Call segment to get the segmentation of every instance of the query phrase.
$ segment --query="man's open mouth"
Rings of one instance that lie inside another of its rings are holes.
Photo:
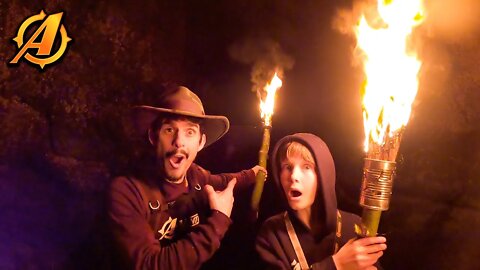
[[[181,154],[177,154],[170,157],[169,160],[170,163],[173,168],[179,168],[181,164],[186,158],[185,156]]]

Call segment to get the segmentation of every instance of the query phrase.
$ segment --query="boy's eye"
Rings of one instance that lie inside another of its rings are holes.
[[[308,162],[304,164],[303,167],[305,170],[314,170],[315,168],[315,164],[310,162]]]

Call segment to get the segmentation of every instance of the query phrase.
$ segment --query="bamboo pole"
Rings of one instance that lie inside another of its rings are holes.
[[[259,151],[259,161],[258,165],[262,166],[263,168],[267,168],[267,162],[269,149],[270,139],[271,126],[264,125],[263,132],[263,136],[262,143],[261,147]],[[264,186],[265,178],[266,180],[266,175],[263,171],[259,171],[256,177],[256,181],[252,197],[251,206],[254,211],[258,212],[259,203],[260,201]]]

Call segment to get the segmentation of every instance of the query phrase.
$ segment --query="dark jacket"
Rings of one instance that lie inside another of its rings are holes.
[[[299,240],[308,263],[313,269],[336,269],[332,257],[338,244],[340,248],[350,239],[356,237],[354,230],[354,223],[360,223],[360,216],[337,210],[337,205],[335,189],[335,170],[333,158],[326,144],[318,137],[312,134],[298,133],[283,138],[276,144],[272,153],[272,166],[273,178],[286,207],[286,212],[289,216]],[[312,154],[316,162],[317,186],[316,197],[312,206],[311,231],[302,223],[288,206],[280,181],[280,164],[278,152],[280,147],[291,141],[296,141],[306,146]],[[283,212],[266,220],[259,232],[256,242],[256,249],[260,256],[272,269],[299,269],[298,260],[287,232]]]
[[[230,218],[218,211],[210,211],[207,197],[202,188],[207,184],[212,185],[216,189],[224,189],[229,181],[235,177],[237,178],[237,187],[253,184],[255,180],[254,170],[245,170],[238,173],[213,175],[196,164],[192,164],[187,173],[188,186],[171,184],[163,180],[153,181],[152,179],[142,180],[131,177],[119,177],[113,180],[109,188],[108,205],[108,212],[112,232],[121,252],[120,256],[125,257],[128,268],[135,269],[198,269],[203,263],[209,259],[220,246],[220,242],[231,223]],[[184,207],[178,202],[186,198],[191,202],[189,195],[194,195],[194,207]]]

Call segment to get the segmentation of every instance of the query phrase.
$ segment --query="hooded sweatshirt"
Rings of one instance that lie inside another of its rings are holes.
[[[210,210],[208,203],[208,198],[203,188],[207,184],[211,185],[217,190],[223,190],[231,179],[237,178],[237,184],[236,189],[252,185],[255,180],[255,173],[251,169],[234,173],[214,174],[193,163],[187,172],[188,186],[168,183],[157,179],[142,179],[131,177],[118,177],[113,180],[108,191],[108,215],[110,222],[110,229],[118,248],[118,264],[116,269],[199,269],[204,262],[211,258],[214,253],[219,247],[221,241],[232,222],[229,217],[217,210]],[[195,193],[205,196],[189,196]],[[167,204],[169,209],[163,209]]]
[[[272,165],[273,177],[279,193],[285,204],[285,210],[291,221],[296,233],[308,264],[313,269],[336,269],[332,256],[336,250],[336,246],[341,247],[350,239],[356,237],[354,230],[354,223],[360,223],[360,217],[351,213],[338,210],[335,189],[335,168],[332,156],[326,144],[318,137],[312,134],[304,133],[297,133],[283,138],[277,142],[272,153]],[[283,145],[292,141],[296,141],[307,147],[315,160],[315,170],[317,177],[317,187],[315,199],[312,205],[311,229],[305,226],[297,217],[289,206],[280,181],[280,162],[278,152]],[[263,261],[274,269],[300,269],[300,265],[287,231],[284,212],[267,219],[262,226],[257,236],[256,243],[256,249]]]

